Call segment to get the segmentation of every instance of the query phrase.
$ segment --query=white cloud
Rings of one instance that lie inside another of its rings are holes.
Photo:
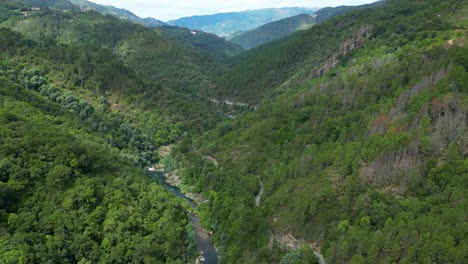
[[[127,9],[142,17],[153,17],[164,21],[178,18],[186,16],[209,14],[230,11],[241,11],[249,9],[256,9],[274,7],[320,7],[344,5],[356,5],[370,3],[377,0],[329,0],[325,1],[321,0],[248,0],[182,0],[178,1],[162,0],[90,0],[93,2],[106,5],[112,5],[118,7]]]

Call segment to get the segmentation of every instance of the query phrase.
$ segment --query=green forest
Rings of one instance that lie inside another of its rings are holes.
[[[241,47],[214,35],[172,26],[151,26],[91,10],[84,10],[68,1],[5,0],[0,3],[0,263],[195,263],[199,255],[191,212],[195,210],[216,248],[220,263],[468,263],[468,118],[468,4],[466,0],[391,0],[349,9],[340,8],[308,29],[246,51]],[[194,209],[148,175],[146,168],[162,163],[167,173],[179,175],[181,191],[199,194],[203,201]],[[160,150],[169,146],[172,151],[163,155]]]
[[[145,177],[139,167],[141,162],[149,160],[144,155],[152,143],[136,129],[116,118],[106,117],[84,101],[50,86],[45,78],[35,75],[29,78],[28,74],[35,74],[19,65],[0,64],[0,83],[0,135],[1,140],[0,161],[0,207],[0,245],[0,263],[99,263],[182,263],[189,258],[188,218],[183,205],[165,190]],[[14,38],[12,32],[2,31],[2,38],[9,35]]]

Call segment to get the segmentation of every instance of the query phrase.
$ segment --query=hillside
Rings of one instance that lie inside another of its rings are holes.
[[[290,35],[298,31],[308,29],[317,23],[321,23],[338,16],[346,14],[356,10],[371,8],[376,7],[382,4],[382,0],[371,4],[355,6],[343,6],[322,8],[310,15],[302,14],[265,24],[253,30],[245,32],[239,32],[231,36],[230,42],[232,42],[240,45],[247,49],[249,49],[277,40]]]
[[[255,84],[245,88],[244,75],[232,76],[241,86],[232,87],[231,93],[242,95],[264,83],[250,76],[268,76],[270,71],[277,73],[291,67],[287,62],[314,54],[316,63],[297,63],[286,78],[289,86],[281,86],[282,82],[268,84],[263,91],[282,90],[275,97],[257,107],[256,111],[220,124],[217,128],[196,138],[185,140],[174,154],[184,184],[203,193],[209,199],[202,211],[206,227],[211,227],[219,244],[224,245],[225,263],[292,263],[301,257],[300,251],[284,254],[285,250],[310,246],[321,253],[329,263],[464,263],[467,257],[465,248],[467,229],[465,222],[467,207],[467,100],[468,61],[466,1],[412,1],[392,0],[376,8],[357,11],[331,20],[278,42],[266,45],[241,56],[246,76]],[[326,42],[323,55],[317,53]]]
[[[165,25],[165,23],[161,21],[154,18],[141,18],[134,14],[128,10],[114,7],[115,6],[110,6],[100,5],[89,1],[83,0],[67,0],[70,2],[78,6],[84,10],[93,10],[99,12],[103,14],[110,15],[123,19],[150,27],[155,27]]]
[[[170,27],[159,27],[155,29],[151,29],[109,16],[104,16],[94,12],[63,12],[59,10],[43,10],[32,12],[28,17],[18,17],[3,23],[3,25],[22,33],[27,37],[35,41],[55,41],[60,44],[84,44],[92,46],[101,46],[111,50],[135,71],[176,91],[187,93],[192,93],[213,86],[212,82],[213,76],[217,76],[225,66],[219,59],[240,51],[239,47],[215,36],[203,33],[195,35],[189,34],[188,30]],[[42,36],[48,36],[44,40]]]
[[[244,50],[240,45],[227,41],[224,39],[217,36],[217,35],[175,26],[164,25],[158,28],[158,31],[163,32],[165,36],[176,42],[181,43],[186,43],[191,47],[208,53],[214,57],[223,60],[239,54],[243,52]]]
[[[166,23],[173,25],[198,30],[215,34],[221,37],[225,37],[229,38],[229,36],[237,32],[242,32],[252,30],[264,24],[305,13],[310,14],[314,12],[314,9],[306,8],[295,7],[291,8],[274,8],[254,10],[249,10],[241,12],[220,13],[218,14],[198,16],[186,17],[175,20],[169,21]]]
[[[340,8],[324,13],[326,19],[310,28],[243,52],[241,47],[209,33],[167,25],[153,28],[94,10],[82,10],[63,0],[0,0],[0,263],[199,263],[203,251],[222,263],[282,264],[365,263],[445,263],[464,264],[468,258],[468,129],[468,5],[466,0],[388,0],[350,10]],[[165,170],[159,176],[146,172],[149,167]]]
[[[163,262],[181,263],[192,257],[187,213],[182,204],[160,186],[146,177],[142,168],[156,160],[155,149],[160,144],[173,141],[175,126],[160,117],[161,111],[155,110],[137,115],[143,121],[152,120],[153,128],[147,129],[115,110],[104,96],[104,90],[128,89],[128,93],[151,93],[150,89],[113,56],[105,51],[73,46],[56,45],[50,42],[45,47],[3,27],[0,31],[0,191],[0,258],[2,263],[90,263],[105,262],[122,263],[147,261],[152,263]],[[84,65],[75,64],[81,52],[93,55],[96,64],[91,63]],[[87,76],[81,80],[78,75],[85,72]],[[132,109],[127,105],[121,104],[121,108]],[[153,243],[164,240],[164,244]]]
[[[232,65],[229,70],[224,72],[218,80],[218,84],[213,93],[220,97],[227,98],[238,101],[256,104],[263,100],[268,100],[273,97],[276,88],[283,84],[287,86],[287,82],[292,76],[296,75],[298,79],[307,79],[321,74],[319,67],[329,68],[343,58],[354,49],[362,45],[370,36],[370,28],[355,20],[350,20],[350,23],[340,23],[337,19],[328,23],[321,23],[308,30],[298,32],[287,38],[281,39],[273,43],[268,43],[258,48],[254,48],[231,59]]]
[[[343,15],[352,11],[374,7],[376,7],[380,5],[385,1],[383,0],[379,0],[381,1],[376,1],[375,3],[363,5],[353,6],[345,6],[329,7],[323,8],[314,13],[315,15],[315,19],[316,23],[320,23],[333,18],[337,16]]]
[[[17,0],[17,2],[30,6],[41,8],[48,8],[67,9],[77,9],[77,6],[71,3],[71,1],[65,0]]]
[[[152,18],[141,18],[134,14],[128,10],[114,7],[97,4],[86,0],[15,0],[18,2],[23,4],[27,6],[43,8],[48,8],[66,10],[79,10],[79,9],[87,11],[92,10],[100,13],[106,15],[111,15],[121,19],[127,20],[136,23],[149,27],[155,27],[165,25],[165,23],[159,20]]]
[[[272,97],[294,85],[299,85],[306,80],[322,75],[342,61],[347,59],[347,56],[366,43],[369,38],[373,38],[372,31],[384,31],[388,35],[383,37],[388,38],[393,30],[402,30],[393,25],[383,23],[391,18],[382,13],[381,23],[370,20],[378,17],[369,15],[384,2],[378,2],[370,5],[357,6],[355,11],[351,11],[341,17],[320,23],[308,30],[295,33],[290,37],[272,44],[268,43],[258,49],[253,49],[231,58],[231,67],[219,78],[217,87],[213,92],[218,97],[253,104],[257,104],[262,101],[269,101]],[[400,23],[405,23],[405,27],[417,27],[404,22]],[[431,23],[429,18],[423,18],[427,23]],[[404,10],[399,14],[404,16]]]
[[[229,41],[240,45],[246,49],[250,49],[279,39],[290,35],[297,31],[302,30],[308,29],[314,25],[315,21],[312,15],[303,14],[299,14],[301,15],[294,16],[266,24],[255,29],[244,33],[233,38]]]

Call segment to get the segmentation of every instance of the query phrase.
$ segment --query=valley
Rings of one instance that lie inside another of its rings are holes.
[[[200,219],[195,212],[190,212],[190,218],[192,223],[195,230],[195,243],[200,255],[195,262],[197,263],[201,262],[209,264],[214,264],[218,263],[218,257],[217,252],[210,239],[210,235],[205,231],[203,229],[200,223]],[[164,175],[164,171],[155,170],[150,167],[149,172],[150,177],[154,178],[167,189],[172,192],[178,197],[188,203],[192,210],[196,208],[197,204],[195,201],[189,198],[179,190],[177,186],[169,184],[166,180],[166,176]]]
[[[241,12],[230,12],[207,15],[187,17],[180,18],[176,20],[168,21],[169,24],[207,32],[216,34],[221,37],[225,37],[229,39],[241,32],[252,30],[267,23],[301,14],[312,14],[317,9],[309,8],[291,7],[293,8],[273,8],[253,10],[248,10]]]
[[[278,263],[282,264],[311,263],[466,263],[468,239],[468,129],[468,5],[466,0],[388,0],[366,5],[315,9],[269,9],[186,18],[168,23],[142,18],[127,10],[80,0],[5,0],[0,2],[0,263]],[[219,31],[219,25],[204,22],[235,17],[230,27]],[[234,23],[246,15],[258,22]],[[221,36],[234,33],[238,34],[230,42]],[[222,37],[205,32],[209,27]]]

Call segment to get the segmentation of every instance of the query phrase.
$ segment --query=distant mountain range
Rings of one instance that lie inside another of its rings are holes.
[[[320,23],[346,13],[360,9],[371,8],[381,4],[382,0],[374,3],[360,6],[349,6],[327,7],[319,10],[312,14],[302,14],[295,16],[268,23],[250,31],[240,33],[234,36],[229,40],[232,42],[242,46],[247,49],[250,49],[288,36],[298,31],[308,29],[317,23]]]
[[[225,13],[221,13],[208,15],[185,17],[175,20],[164,22],[154,18],[142,18],[136,15],[129,10],[106,5],[102,5],[86,0],[19,0],[17,1],[31,6],[43,8],[92,10],[103,14],[112,16],[149,27],[158,27],[164,25],[172,25],[199,31],[208,33],[212,33],[230,40],[234,43],[248,49],[285,37],[297,31],[310,28],[314,23],[318,23],[353,10],[365,8],[371,5],[328,7],[323,9],[298,7],[272,8]],[[308,15],[314,14],[313,18]]]
[[[290,35],[295,32],[299,30],[303,30],[308,29],[315,24],[315,15],[303,14],[299,14],[301,15],[294,16],[266,24],[255,29],[242,34],[237,36],[230,40],[230,41],[248,49],[279,39]]]
[[[365,8],[334,16],[347,8],[325,9],[315,13],[315,26],[231,57],[240,47],[213,34],[169,25],[150,27],[135,23],[115,12],[108,15],[62,0],[0,0],[0,263],[194,263],[202,257],[212,264],[219,257],[224,264],[251,263],[467,263],[468,228],[466,219],[468,203],[467,171],[468,61],[468,7],[465,0],[388,0],[374,8]],[[254,38],[277,35],[296,26],[282,21],[283,30],[267,25]],[[194,198],[194,202],[179,200],[179,190]],[[169,184],[161,177],[176,173]],[[192,212],[199,201],[198,216]],[[202,231],[200,220],[211,235]],[[147,173],[144,168],[163,170]]]
[[[321,9],[298,7],[274,8],[251,10],[239,12],[221,13],[208,15],[185,17],[175,20],[164,22],[154,18],[141,18],[128,10],[111,6],[97,4],[86,0],[16,0],[32,7],[74,10],[92,10],[103,14],[112,16],[149,27],[174,26],[165,29],[169,37],[186,41],[195,47],[201,48],[214,56],[221,57],[231,54],[238,54],[243,48],[249,49],[286,37],[300,30],[311,28],[315,23],[319,23],[354,10],[368,8],[379,4],[384,1],[379,1],[373,4],[357,6],[348,6],[328,7]],[[231,40],[223,43],[217,36]],[[183,27],[191,30],[179,30],[175,27]],[[224,50],[230,50],[226,54]]]
[[[298,7],[293,7],[289,8],[273,8],[254,10],[249,10],[241,12],[219,13],[219,14],[196,16],[186,17],[175,20],[169,21],[166,23],[173,25],[195,29],[203,30],[203,31],[216,34],[219,36],[229,38],[235,33],[249,31],[268,23],[301,14],[312,14],[318,9]]]

